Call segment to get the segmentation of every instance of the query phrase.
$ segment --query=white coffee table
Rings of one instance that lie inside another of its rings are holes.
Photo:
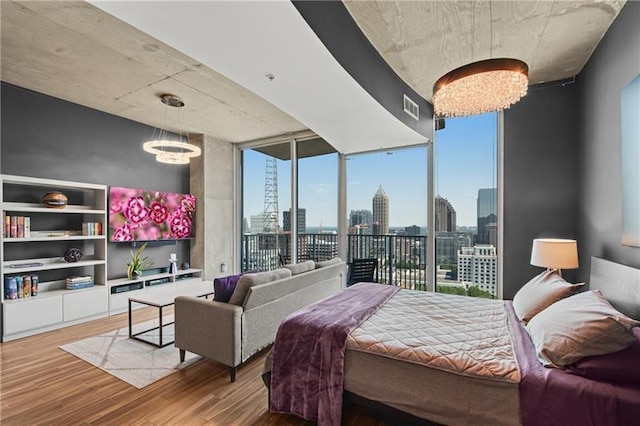
[[[129,337],[161,348],[171,344],[175,341],[163,342],[163,328],[174,323],[174,322],[163,323],[163,308],[174,305],[176,297],[181,296],[207,297],[214,293],[213,285],[213,281],[202,281],[204,282],[178,284],[178,287],[166,290],[160,290],[146,294],[129,297],[128,313]],[[132,303],[137,303],[158,308],[159,316],[159,326],[150,328],[134,333],[132,329]],[[158,344],[141,336],[141,335],[157,329],[159,333],[159,339]]]

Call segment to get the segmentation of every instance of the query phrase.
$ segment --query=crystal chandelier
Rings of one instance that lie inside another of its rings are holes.
[[[201,148],[189,143],[188,134],[186,134],[187,142],[182,141],[182,134],[180,134],[180,140],[172,140],[168,139],[168,132],[161,128],[159,134],[158,139],[148,141],[143,144],[143,149],[147,152],[156,155],[156,161],[168,164],[189,164],[191,158],[201,155]],[[181,108],[186,104],[179,97],[169,94],[163,94],[161,98],[162,103],[170,107]]]
[[[456,69],[444,75],[434,84],[433,97],[434,113],[440,117],[461,117],[506,109],[516,102],[527,93],[528,83],[528,65],[519,60],[507,58],[499,58],[480,61],[469,64]]]

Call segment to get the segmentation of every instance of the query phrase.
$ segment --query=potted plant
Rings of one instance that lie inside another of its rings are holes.
[[[140,277],[142,274],[143,269],[149,268],[155,264],[147,259],[149,259],[149,256],[142,257],[142,254],[146,247],[148,243],[143,243],[138,249],[135,254],[131,252],[132,257],[131,261],[127,263],[127,275],[129,279]]]

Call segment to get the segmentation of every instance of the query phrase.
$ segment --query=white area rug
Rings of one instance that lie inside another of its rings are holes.
[[[60,348],[107,372],[139,389],[144,387],[168,375],[199,361],[203,357],[187,352],[184,363],[179,363],[179,351],[173,344],[160,348],[128,337],[128,327],[61,346]],[[173,324],[164,327],[163,334],[163,342],[173,340]],[[157,320],[134,325],[134,333],[140,330],[157,326]],[[147,339],[158,342],[158,329],[142,335]],[[165,318],[162,323],[171,322],[172,318]]]

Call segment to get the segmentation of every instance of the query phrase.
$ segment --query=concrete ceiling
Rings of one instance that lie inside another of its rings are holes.
[[[530,85],[569,78],[578,75],[626,1],[624,0],[588,1],[561,1],[539,0],[513,1],[364,1],[344,0],[346,7],[363,32],[385,60],[403,80],[426,99],[431,101],[433,85],[444,74],[463,65],[485,59],[505,57],[520,59],[529,65]]]
[[[1,26],[1,74],[2,81],[156,127],[178,132],[189,132],[206,134],[231,142],[240,142],[304,130],[306,126],[250,91],[208,67],[88,3],[81,1],[5,1],[0,2]],[[175,109],[170,109],[161,103],[159,96],[166,93],[179,95],[186,103],[179,117]]]
[[[110,13],[83,1],[4,1],[0,2],[1,28],[1,77],[3,81],[143,123],[178,132],[202,133],[232,142],[242,142],[311,129],[341,152],[348,153],[422,143],[426,140],[404,126],[382,108],[341,69],[288,1],[268,2],[114,2],[96,3]],[[406,82],[428,100],[435,80],[451,69],[479,59],[506,56],[520,58],[529,64],[532,83],[562,79],[579,73],[625,1],[510,1],[472,2],[346,1],[346,6],[362,30],[385,59]],[[180,118],[161,103],[158,96],[164,93],[178,94],[186,103]],[[267,72],[277,76],[273,83],[264,78]]]

